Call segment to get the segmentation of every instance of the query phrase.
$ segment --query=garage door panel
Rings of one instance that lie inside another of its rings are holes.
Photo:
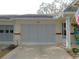
[[[30,36],[29,34],[29,39],[30,41],[28,42],[36,42],[37,40],[37,30],[35,28],[38,26],[34,25],[30,25],[29,28],[30,26],[29,32]]]
[[[38,30],[39,34],[39,38],[38,38],[40,42],[55,42],[55,35],[56,37],[55,32],[55,27],[54,26],[56,25],[52,25],[48,24],[50,25],[46,24],[42,24],[44,25],[39,25],[39,32]]]
[[[37,33],[35,27],[36,29],[36,25],[30,25],[26,24],[28,25],[23,25],[22,28],[22,36],[23,42],[33,42],[37,41]]]
[[[41,43],[39,44],[44,43],[51,43],[49,42],[55,43],[56,41],[56,36],[55,32],[56,34],[55,28],[55,24],[23,24],[22,27],[22,41],[28,43]]]
[[[38,30],[39,33],[38,34],[39,39],[38,37],[39,42],[46,42],[48,37],[46,36],[47,32],[46,29],[46,25],[42,24],[42,26],[40,23]]]

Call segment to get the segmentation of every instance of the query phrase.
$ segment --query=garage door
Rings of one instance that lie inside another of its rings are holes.
[[[13,25],[0,25],[0,40],[1,42],[6,41],[4,42],[13,41],[13,29],[14,29]]]
[[[50,43],[54,44],[56,41],[56,33],[55,35],[56,31],[55,32],[56,28],[55,30],[55,24],[25,24],[27,25],[22,25],[22,42],[24,42],[28,44],[49,44],[47,43],[51,44]]]

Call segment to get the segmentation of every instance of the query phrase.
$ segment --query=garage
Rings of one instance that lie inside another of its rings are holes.
[[[55,44],[56,42],[56,30],[55,26],[56,28],[55,23],[51,24],[22,24],[21,29],[21,37],[22,35],[21,39],[22,37],[22,42],[25,44]]]

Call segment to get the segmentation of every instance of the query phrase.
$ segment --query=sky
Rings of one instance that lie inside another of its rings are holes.
[[[36,14],[38,9],[39,9],[41,3],[43,2],[48,3],[50,3],[54,0],[0,0],[0,15],[17,15],[30,14]]]

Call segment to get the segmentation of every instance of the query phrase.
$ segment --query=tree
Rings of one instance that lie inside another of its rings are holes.
[[[59,16],[63,15],[64,11],[70,4],[71,3],[68,4],[66,0],[55,0],[51,3],[42,3],[40,6],[39,10],[36,12],[39,14],[44,14],[51,15],[56,18],[61,17]],[[69,1],[70,0],[68,0],[68,1]]]

